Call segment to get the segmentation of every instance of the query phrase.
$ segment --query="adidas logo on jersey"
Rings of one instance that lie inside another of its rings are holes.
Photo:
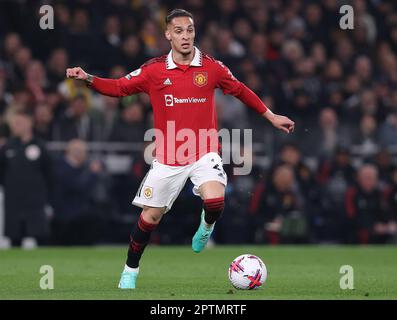
[[[172,85],[172,83],[170,79],[168,78],[162,83],[165,85]]]

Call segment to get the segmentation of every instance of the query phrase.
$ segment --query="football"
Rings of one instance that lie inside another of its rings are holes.
[[[258,257],[254,255],[250,254],[244,254],[239,256],[233,260],[229,267],[228,273],[229,279],[233,286],[237,289],[248,290],[257,289],[261,287],[265,282],[267,278],[267,270],[266,266],[262,260]]]

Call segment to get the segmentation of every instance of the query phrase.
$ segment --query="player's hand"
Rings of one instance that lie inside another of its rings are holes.
[[[82,80],[86,81],[88,78],[88,74],[80,67],[76,67],[72,68],[67,68],[66,71],[66,77],[78,80]]]
[[[279,115],[275,115],[274,119],[272,122],[273,126],[287,133],[292,133],[294,130],[295,123],[291,120],[288,117]]]
[[[295,123],[287,117],[285,116],[275,114],[268,110],[262,115],[266,118],[271,122],[273,126],[287,133],[292,133],[294,130]]]

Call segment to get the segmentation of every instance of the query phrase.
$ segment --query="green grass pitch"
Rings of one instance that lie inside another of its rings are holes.
[[[395,246],[342,247],[334,246],[219,246],[205,249],[201,254],[195,254],[188,246],[149,246],[141,261],[141,270],[135,290],[117,290],[118,279],[124,263],[126,252],[126,247],[42,248],[31,251],[17,249],[7,250],[0,250],[0,299],[178,299],[206,300],[211,299],[391,299],[397,299],[397,255]],[[229,282],[227,275],[228,266],[235,257],[245,253],[255,254],[262,258],[268,269],[268,278],[265,285],[258,290],[244,291],[234,289]],[[52,265],[54,272],[54,290],[40,290],[40,269],[41,265]],[[354,270],[354,290],[340,290],[339,283],[342,276],[339,271],[342,265],[351,265]]]

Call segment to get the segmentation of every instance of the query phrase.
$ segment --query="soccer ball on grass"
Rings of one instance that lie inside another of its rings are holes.
[[[228,272],[229,279],[234,287],[237,289],[249,290],[256,289],[260,288],[265,282],[267,278],[267,270],[266,266],[260,258],[254,255],[250,254],[243,254],[234,259],[232,263],[230,264]]]

